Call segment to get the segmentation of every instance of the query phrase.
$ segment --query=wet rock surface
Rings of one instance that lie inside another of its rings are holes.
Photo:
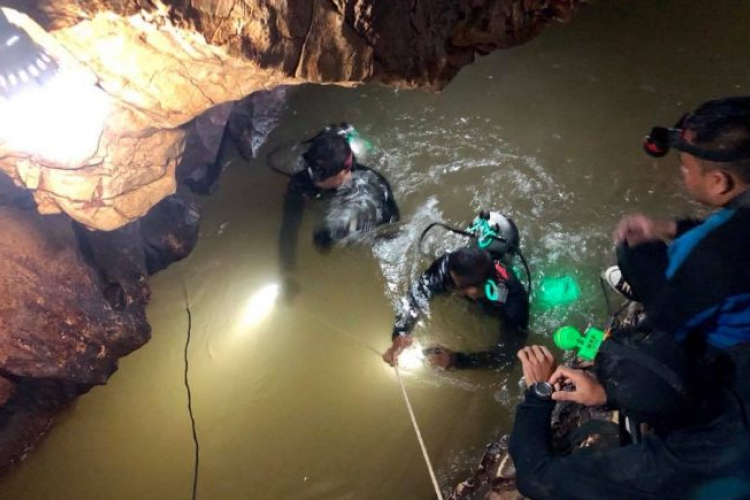
[[[117,368],[117,360],[143,345],[150,337],[150,327],[146,318],[146,307],[150,297],[147,276],[188,255],[197,241],[199,216],[195,202],[173,195],[159,203],[143,218],[114,232],[92,232],[64,215],[46,216],[8,204],[0,205],[0,306],[0,468],[23,457],[32,444],[48,430],[55,415],[92,386],[106,383],[109,377]]]

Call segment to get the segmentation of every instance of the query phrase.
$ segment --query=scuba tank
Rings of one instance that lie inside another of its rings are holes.
[[[490,252],[495,259],[511,259],[517,255],[522,261],[527,277],[527,292],[531,296],[531,277],[528,264],[520,249],[520,234],[517,227],[512,219],[496,211],[481,210],[476,216],[466,231],[441,222],[433,222],[426,227],[419,238],[417,247],[422,255],[422,243],[428,233],[435,227],[440,227],[452,232],[469,238],[479,247]]]
[[[480,248],[488,250],[491,254],[502,256],[515,253],[519,249],[520,237],[519,232],[514,222],[509,218],[495,211],[481,211],[472,222],[469,231],[473,233],[477,244]]]

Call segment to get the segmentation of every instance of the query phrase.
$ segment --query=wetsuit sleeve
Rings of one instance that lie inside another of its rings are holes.
[[[459,352],[455,353],[451,364],[451,368],[460,369],[494,369],[509,366],[515,362],[517,353],[525,344],[527,337],[527,330],[515,330],[505,333],[503,341],[489,350],[469,353]]]
[[[305,196],[304,187],[299,179],[295,176],[290,181],[288,185],[284,200],[282,222],[279,238],[279,251],[281,270],[282,274],[293,273],[296,269],[296,255],[299,229],[301,224],[305,203]]]
[[[551,416],[555,402],[541,399],[528,392],[524,401],[517,408],[509,449],[516,468],[516,480],[518,489],[524,496],[538,500],[596,500],[609,499],[654,500],[666,498],[686,498],[675,491],[689,485],[692,479],[685,471],[679,470],[674,458],[663,442],[657,438],[647,437],[640,444],[602,450],[579,450],[568,456],[555,456],[552,449]]]
[[[392,338],[402,335],[410,334],[420,316],[433,296],[447,292],[450,281],[447,269],[447,263],[448,255],[439,258],[413,283],[409,292],[402,300],[402,305],[397,314],[392,334]]]

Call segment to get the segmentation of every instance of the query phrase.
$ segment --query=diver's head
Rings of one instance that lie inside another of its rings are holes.
[[[334,131],[322,133],[313,140],[311,146],[303,155],[310,178],[317,187],[323,189],[335,189],[342,185],[346,180],[351,172],[354,161],[353,153],[346,139]]]
[[[688,192],[696,201],[710,206],[717,207],[723,206],[733,198],[746,190],[750,184],[750,97],[731,97],[705,102],[693,112],[685,115],[671,128],[655,127],[644,143],[645,150],[653,156],[664,156],[672,147],[680,153],[682,179]]]
[[[465,296],[473,300],[477,300],[485,296],[485,283],[494,277],[494,264],[489,252],[474,246],[462,248],[455,252],[449,254],[447,268],[453,284],[452,291]]]

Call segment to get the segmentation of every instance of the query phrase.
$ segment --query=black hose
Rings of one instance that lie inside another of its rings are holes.
[[[526,273],[527,277],[527,281],[528,295],[530,299],[532,292],[532,283],[530,269],[526,259],[520,251],[520,248],[514,253],[517,253],[521,260],[524,266]]]
[[[188,377],[189,367],[188,352],[191,339],[192,321],[192,316],[189,304],[186,296],[185,305],[188,321],[186,340],[184,351],[184,383],[187,393],[188,410],[191,423],[192,437],[194,444],[194,466],[192,492],[192,500],[196,500],[197,496],[197,490],[199,466],[199,445],[195,419],[193,414],[191,390]]]
[[[437,221],[428,225],[423,231],[420,236],[418,240],[418,247],[419,251],[422,255],[427,256],[423,251],[422,246],[423,241],[428,232],[435,226],[439,226],[452,232],[468,237],[475,237],[472,233],[450,226],[442,222]]]

